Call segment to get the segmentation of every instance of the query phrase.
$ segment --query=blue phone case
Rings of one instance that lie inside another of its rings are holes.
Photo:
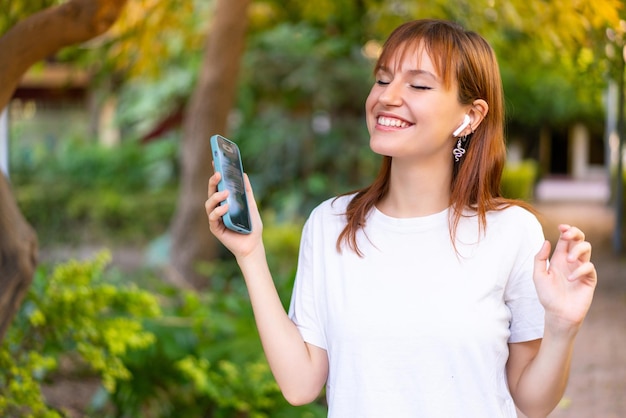
[[[221,179],[218,185],[218,191],[229,190],[229,196],[226,201],[221,202],[222,205],[228,203],[229,205],[229,211],[222,217],[225,226],[229,229],[242,234],[249,234],[252,230],[252,226],[248,207],[247,196],[243,179],[243,166],[241,160],[241,155],[238,147],[235,143],[220,135],[213,135],[210,140],[211,150],[215,170],[221,173]]]

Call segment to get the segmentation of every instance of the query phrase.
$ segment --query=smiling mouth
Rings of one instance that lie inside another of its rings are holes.
[[[398,119],[390,117],[383,116],[379,116],[377,119],[377,124],[387,127],[404,128],[411,126],[411,124],[403,120]]]

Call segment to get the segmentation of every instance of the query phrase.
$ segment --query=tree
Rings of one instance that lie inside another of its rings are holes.
[[[205,287],[209,282],[197,271],[198,261],[214,259],[218,249],[218,242],[210,235],[204,209],[204,203],[207,197],[207,183],[212,170],[209,137],[216,132],[227,136],[227,119],[235,101],[237,82],[241,56],[243,52],[248,21],[247,16],[249,0],[217,0],[211,29],[206,44],[203,62],[197,84],[190,100],[183,124],[183,140],[181,153],[182,169],[181,181],[177,209],[172,222],[172,247],[171,262],[176,278],[196,288]]]
[[[70,0],[62,5],[45,9],[17,23],[0,38],[0,109],[5,108],[18,84],[21,77],[33,64],[65,47],[91,39],[107,31],[117,19],[127,0]],[[22,301],[32,280],[37,261],[38,247],[36,233],[20,213],[6,178],[0,173],[0,341],[4,335]]]

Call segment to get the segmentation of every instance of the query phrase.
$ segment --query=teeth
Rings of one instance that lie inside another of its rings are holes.
[[[409,126],[410,125],[406,122],[398,119],[393,118],[380,116],[379,118],[378,116],[378,124],[389,127],[397,127],[404,128]]]

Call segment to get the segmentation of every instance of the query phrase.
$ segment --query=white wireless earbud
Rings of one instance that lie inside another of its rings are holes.
[[[465,114],[464,119],[461,125],[453,132],[453,136],[456,137],[470,124],[471,120],[468,114]]]

